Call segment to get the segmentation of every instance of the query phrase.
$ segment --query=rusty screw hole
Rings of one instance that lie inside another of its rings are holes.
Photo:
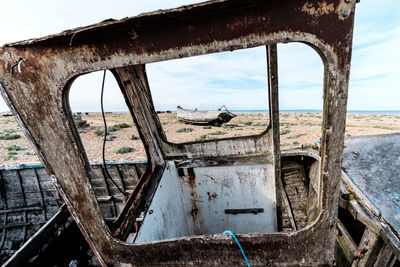
[[[194,209],[192,209],[191,214],[192,216],[196,216],[198,213],[198,209],[196,208]]]

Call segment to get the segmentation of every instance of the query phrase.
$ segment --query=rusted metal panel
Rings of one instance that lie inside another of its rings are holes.
[[[164,172],[162,179],[140,229],[135,243],[147,242],[188,236],[221,233],[228,229],[236,233],[263,232],[277,232],[276,225],[274,171],[273,165],[265,159],[263,165],[217,166],[211,166],[194,168],[176,169],[174,162],[169,162],[168,167]],[[237,210],[246,208],[254,211],[243,213]],[[235,209],[235,212],[227,213],[228,209]]]
[[[168,159],[203,157],[270,155],[274,153],[272,132],[270,128],[259,136],[213,141],[203,143],[171,144],[165,141],[150,103],[151,96],[143,81],[146,77],[143,70],[138,87],[130,86],[127,78],[132,79],[128,66],[144,64],[164,60],[285,42],[303,42],[311,46],[320,54],[325,66],[324,95],[324,114],[321,145],[321,175],[322,181],[321,212],[315,223],[303,230],[294,233],[252,234],[239,235],[239,239],[246,251],[247,256],[253,264],[322,265],[332,264],[335,233],[331,223],[336,219],[340,175],[350,62],[355,0],[331,0],[311,1],[218,0],[166,11],[160,11],[118,21],[107,21],[94,25],[39,39],[7,45],[0,49],[0,91],[27,135],[47,170],[56,177],[59,191],[86,239],[102,264],[122,262],[149,266],[163,264],[195,264],[218,265],[224,263],[236,264],[242,261],[235,243],[226,235],[204,235],[138,245],[121,242],[113,237],[103,219],[89,180],[93,175],[73,120],[68,101],[68,92],[71,84],[78,75],[96,70],[113,69],[134,118],[143,132],[141,137],[145,144],[151,166],[142,178],[117,222],[117,227],[123,230],[130,223],[123,218],[132,218],[143,196],[156,188],[157,183],[154,177],[157,168],[163,168],[164,161]],[[20,58],[24,59],[21,72],[10,73],[10,67]],[[135,91],[140,103],[135,105]],[[7,52],[11,57],[4,57]]]

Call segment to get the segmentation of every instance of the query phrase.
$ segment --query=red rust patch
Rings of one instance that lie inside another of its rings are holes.
[[[217,194],[216,193],[212,193],[212,194],[209,192],[207,192],[208,197],[208,201],[212,201],[216,199],[217,198]]]

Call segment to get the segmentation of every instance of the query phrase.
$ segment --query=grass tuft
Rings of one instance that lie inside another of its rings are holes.
[[[134,151],[134,148],[130,147],[123,147],[119,148],[115,153],[118,154],[122,154],[129,153]]]
[[[224,135],[227,133],[222,131],[216,131],[218,132],[209,133],[212,135]]]
[[[285,137],[288,139],[295,139],[299,137],[307,135],[308,134],[297,134],[297,135]]]
[[[104,136],[105,131],[103,130],[98,129],[94,131],[94,134],[97,136]]]
[[[203,135],[202,135],[199,137],[194,140],[196,141],[202,141],[207,140],[208,136],[205,134]]]
[[[5,133],[7,134],[1,134],[0,136],[0,140],[10,140],[19,139],[21,136],[17,134],[11,134]]]
[[[137,135],[132,135],[130,138],[130,140],[139,140],[139,137],[135,136]]]
[[[113,127],[121,129],[128,128],[129,128],[132,126],[126,123],[121,123],[119,124],[115,124]]]
[[[3,156],[2,158],[4,161],[15,160],[18,158],[12,155],[6,155],[8,156]]]
[[[179,129],[175,132],[180,133],[189,133],[193,131],[193,129],[191,128],[183,128]]]
[[[118,137],[114,135],[109,135],[106,137],[106,141],[112,141],[116,138]]]
[[[19,146],[14,144],[14,145],[7,147],[3,148],[9,151],[18,151],[23,150],[23,148]]]

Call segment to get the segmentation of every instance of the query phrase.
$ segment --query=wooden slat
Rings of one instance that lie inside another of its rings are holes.
[[[46,205],[45,203],[43,194],[42,189],[40,183],[40,179],[36,168],[33,169],[34,171],[37,184],[37,187],[39,191],[40,195],[41,205],[43,208],[44,221],[45,220],[47,220]]]
[[[49,237],[58,229],[59,225],[64,223],[70,215],[64,204],[59,210],[52,218],[23,245],[3,266],[21,266],[25,265],[30,258],[36,255],[36,254],[41,245],[47,241],[48,241]]]
[[[34,211],[42,210],[44,208],[42,207],[22,207],[24,208],[20,208],[8,209],[0,210],[0,214],[15,213],[19,212]]]
[[[377,258],[377,256],[383,244],[382,240],[378,235],[368,228],[366,228],[363,235],[357,250],[367,250],[364,255],[365,256],[361,259],[355,259],[352,264],[352,267],[365,266],[373,266],[373,265]]]
[[[390,246],[385,243],[382,247],[375,262],[374,267],[391,267],[394,259],[395,259],[395,255],[393,254],[392,249]]]
[[[6,232],[6,228],[3,228],[1,241],[0,242],[0,251],[4,249],[3,248],[5,242]],[[7,195],[4,191],[4,195],[2,197],[4,202],[4,206],[7,210],[8,207],[7,202]],[[3,186],[5,185],[2,172],[0,170],[0,179],[1,183]],[[8,217],[7,213],[5,214],[4,215],[4,220],[3,225],[6,225],[7,223],[7,217]],[[2,189],[3,191],[3,188]]]
[[[27,206],[25,190],[24,189],[21,175],[19,170],[16,170],[17,176],[19,181],[20,189],[22,194],[24,207],[26,207]],[[26,239],[27,228],[26,227],[26,226],[31,224],[27,223],[27,216],[26,211],[23,211],[23,219],[24,223],[23,228],[23,239],[22,243],[25,243]]]
[[[344,226],[339,220],[336,225],[339,232],[340,232],[337,236],[337,238],[338,242],[341,247],[347,258],[350,262],[353,260],[353,256],[354,256],[357,250],[357,246],[345,227]]]
[[[12,223],[4,225],[0,225],[0,229],[4,229],[20,227],[25,227],[25,228],[26,229],[26,225],[27,226],[32,225],[32,223],[28,222],[23,222],[21,223]],[[26,234],[26,230],[25,231],[24,229],[24,233]],[[25,243],[25,240],[24,241]]]

